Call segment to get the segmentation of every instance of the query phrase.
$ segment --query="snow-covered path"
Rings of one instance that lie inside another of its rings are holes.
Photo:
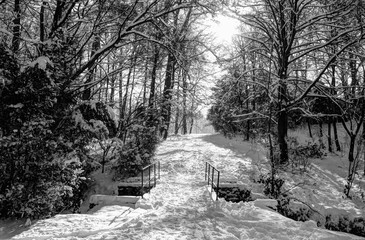
[[[286,218],[268,209],[264,205],[265,201],[258,201],[247,203],[229,203],[222,200],[215,202],[211,199],[204,180],[204,161],[210,161],[222,169],[223,177],[230,177],[241,173],[234,172],[238,165],[251,166],[251,160],[250,156],[239,156],[229,149],[217,146],[204,140],[206,136],[193,135],[184,137],[172,138],[162,143],[158,150],[156,158],[161,162],[161,178],[156,188],[152,189],[151,193],[138,203],[139,208],[133,209],[117,206],[107,206],[92,214],[79,214],[61,215],[39,222],[29,230],[15,237],[14,239],[134,239],[144,240],[163,239],[292,239],[363,239],[355,236],[332,232],[316,227],[314,222],[296,222]]]

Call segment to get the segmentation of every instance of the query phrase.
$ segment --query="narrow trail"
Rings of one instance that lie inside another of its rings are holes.
[[[172,140],[165,142],[158,152],[156,158],[161,164],[161,178],[157,187],[152,190],[149,197],[144,203],[151,206],[151,210],[143,215],[143,230],[146,235],[137,237],[123,232],[123,237],[131,238],[154,239],[211,239],[211,230],[217,230],[218,227],[215,218],[221,214],[215,210],[215,204],[210,198],[205,186],[204,175],[204,166],[206,153],[199,139],[190,139],[190,141],[181,141],[181,139]],[[215,237],[220,237],[217,233]]]
[[[174,239],[182,240],[187,239],[274,239],[361,239],[338,233],[333,233],[316,227],[314,222],[296,222],[283,217],[275,212],[263,208],[260,202],[238,203],[230,203],[223,200],[216,202],[212,200],[205,185],[204,174],[204,162],[208,160],[222,170],[223,177],[233,175],[239,165],[250,166],[252,159],[240,156],[230,149],[220,147],[206,140],[204,136],[195,135],[171,138],[160,145],[155,158],[161,163],[161,177],[156,187],[139,202],[136,209],[108,206],[91,215],[83,215],[84,219],[78,215],[70,215],[68,218],[77,218],[77,222],[66,219],[67,215],[60,215],[45,221],[31,230],[22,234],[14,239],[70,239],[74,240],[83,239],[127,239],[150,240],[159,239],[163,240]],[[75,229],[59,231],[55,229],[65,227],[59,224],[61,218],[69,225],[76,225]],[[99,220],[99,226],[94,221],[101,215],[106,220]],[[126,214],[121,214],[124,210]],[[48,232],[47,227],[51,228]]]

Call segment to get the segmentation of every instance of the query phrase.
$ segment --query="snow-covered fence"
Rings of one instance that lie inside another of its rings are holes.
[[[160,176],[160,162],[156,162],[144,167],[141,171],[141,195],[143,198],[143,190],[145,186],[146,188],[148,183],[148,189],[150,189],[153,187],[155,187],[157,182],[157,177],[159,180]],[[145,174],[147,174],[148,172],[148,178],[144,178],[147,177]],[[151,177],[151,173],[153,174],[152,179]],[[151,188],[151,183],[152,183],[152,187]]]
[[[218,200],[219,186],[220,175],[220,171],[218,170],[210,164],[211,163],[206,162],[205,169],[205,179],[207,182],[209,187],[210,184],[212,192],[212,194],[214,190],[216,193],[216,200]],[[216,177],[216,181],[213,180],[215,180],[214,175],[215,177],[215,171],[217,175]]]

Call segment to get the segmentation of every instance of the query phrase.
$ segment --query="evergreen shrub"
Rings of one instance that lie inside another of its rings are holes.
[[[256,182],[264,184],[264,194],[268,196],[270,196],[276,199],[282,194],[282,188],[285,182],[285,180],[283,179],[274,177],[270,174],[268,175],[260,175],[259,180]]]
[[[353,234],[359,236],[365,237],[365,220],[363,217],[359,217],[351,218],[350,217],[345,215],[337,216],[335,216],[330,214],[326,216],[325,227],[325,228],[330,230],[344,232]]]
[[[304,222],[310,220],[313,215],[313,211],[309,208],[303,205],[299,207],[293,207],[290,203],[290,198],[284,197],[282,197],[278,199],[277,211],[284,216],[294,220],[296,221],[300,221]]]
[[[147,115],[143,114],[135,118],[135,121],[130,125],[128,137],[127,137],[123,146],[119,152],[119,157],[113,161],[113,167],[115,174],[114,178],[120,178],[126,176],[133,176],[137,175],[144,166],[148,165],[152,162],[159,139],[157,135],[155,119],[153,112],[151,112]]]
[[[50,216],[70,208],[77,208],[80,203],[83,188],[80,188],[84,183],[87,172],[84,171],[84,167],[89,165],[87,156],[88,152],[86,147],[92,139],[95,129],[87,130],[83,129],[78,123],[81,118],[76,118],[78,112],[76,101],[65,89],[64,85],[67,78],[61,75],[57,65],[49,61],[48,57],[43,56],[28,65],[21,68],[14,57],[6,50],[4,46],[0,46],[0,80],[5,84],[0,91],[0,208],[0,218],[15,217],[41,218]]]

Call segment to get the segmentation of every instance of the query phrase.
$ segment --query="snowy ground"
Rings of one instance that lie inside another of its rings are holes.
[[[269,209],[265,205],[271,202],[266,200],[258,200],[248,203],[229,203],[222,200],[213,202],[204,182],[204,162],[209,161],[222,170],[223,180],[235,179],[239,182],[247,184],[255,168],[260,168],[257,161],[264,161],[265,155],[263,150],[252,144],[223,140],[219,135],[193,135],[184,137],[173,137],[161,144],[158,150],[156,158],[161,162],[161,178],[158,184],[145,199],[141,201],[136,209],[118,206],[107,206],[96,209],[91,214],[80,214],[58,215],[50,219],[39,221],[28,230],[14,237],[13,239],[146,239],[244,239],[364,239],[359,237],[336,232],[331,232],[324,229],[317,228],[314,222],[296,222],[286,218]],[[326,201],[319,197],[318,201]],[[336,204],[341,205],[338,198]],[[254,158],[255,164],[251,163]]]

